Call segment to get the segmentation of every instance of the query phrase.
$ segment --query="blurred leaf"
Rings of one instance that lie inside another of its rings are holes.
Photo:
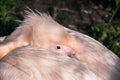
[[[116,6],[119,6],[120,2],[120,0],[115,0],[116,4]]]
[[[12,33],[12,31],[15,27],[16,26],[19,24],[15,21],[14,21],[13,17],[9,12],[10,9],[14,7],[15,9],[17,5],[18,6],[16,1],[20,1],[18,3],[23,0],[0,0],[0,36],[8,35],[11,31]]]
[[[107,27],[104,25],[94,25],[92,26],[91,27],[90,36],[96,39],[101,42],[111,50],[115,52],[116,54],[120,55],[120,26],[111,25]]]
[[[104,30],[102,33],[100,40],[105,40],[105,39],[107,36],[107,32]]]
[[[108,7],[104,10],[109,12],[112,11],[112,8],[108,6]]]

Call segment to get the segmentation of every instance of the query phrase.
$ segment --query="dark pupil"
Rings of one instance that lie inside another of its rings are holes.
[[[57,49],[61,49],[60,46],[57,46]]]

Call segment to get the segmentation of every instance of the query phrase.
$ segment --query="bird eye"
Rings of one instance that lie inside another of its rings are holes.
[[[61,49],[61,47],[60,46],[56,46],[57,49]]]

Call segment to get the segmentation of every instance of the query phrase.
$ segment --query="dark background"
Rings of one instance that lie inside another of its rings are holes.
[[[0,36],[4,36],[9,35],[20,23],[22,19],[23,21],[24,15],[24,10],[27,10],[25,9],[30,8],[34,10],[36,9],[41,12],[44,12],[49,14],[58,22],[66,27],[70,28],[85,34],[90,36],[98,40],[107,47],[120,57],[120,0],[58,0],[60,1],[56,0],[0,0]]]

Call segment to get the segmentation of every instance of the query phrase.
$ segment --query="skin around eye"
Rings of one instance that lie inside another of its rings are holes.
[[[57,44],[53,43],[55,44],[51,44],[49,48],[49,50],[56,53],[65,55],[70,56],[74,54],[74,50],[71,48],[65,45]]]

